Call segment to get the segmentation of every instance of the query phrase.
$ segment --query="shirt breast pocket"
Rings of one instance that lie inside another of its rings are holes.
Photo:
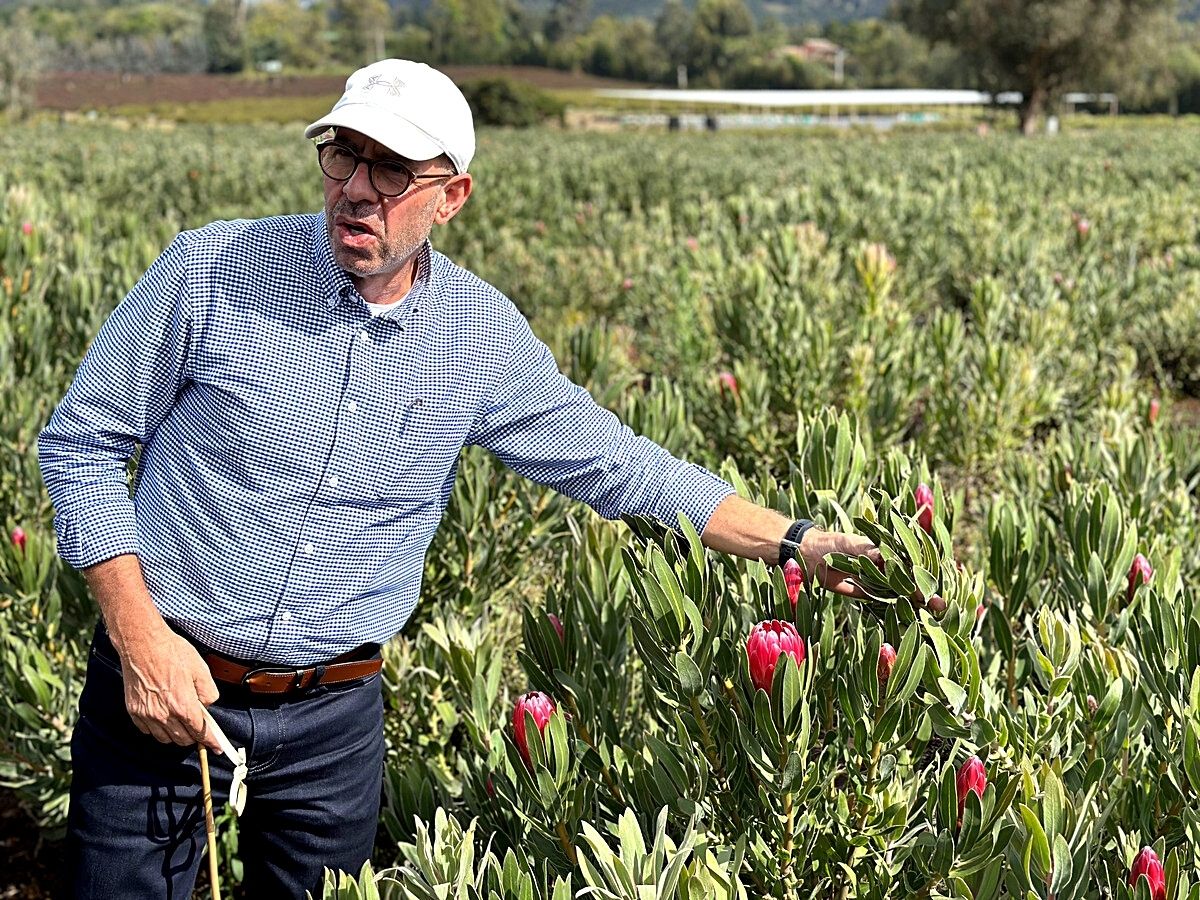
[[[424,502],[437,497],[445,480],[450,474],[462,448],[471,419],[469,411],[438,399],[409,396],[402,399],[396,406],[396,418],[385,455],[376,461],[375,492],[379,499],[394,502]]]

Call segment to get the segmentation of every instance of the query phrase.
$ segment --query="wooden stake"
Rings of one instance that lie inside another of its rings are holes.
[[[220,900],[220,896],[218,880],[218,864],[216,852],[216,834],[212,808],[211,787],[207,751],[203,745],[199,749],[207,841],[212,900]]]

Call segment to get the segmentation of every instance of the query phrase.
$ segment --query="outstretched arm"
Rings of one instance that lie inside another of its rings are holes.
[[[762,507],[735,495],[723,499],[710,518],[701,536],[704,545],[717,551],[774,564],[778,562],[780,543],[792,521],[776,511]],[[821,531],[811,527],[804,535],[800,547],[804,571],[815,574],[826,588],[848,596],[863,597],[861,589],[848,575],[825,565],[824,557],[831,552],[840,552],[852,555],[866,554],[878,564],[882,564],[880,553],[868,539],[855,535]]]

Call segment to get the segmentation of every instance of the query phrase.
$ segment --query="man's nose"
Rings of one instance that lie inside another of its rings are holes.
[[[377,199],[377,193],[370,181],[368,164],[360,160],[351,176],[343,185],[343,194],[352,201],[371,199]]]

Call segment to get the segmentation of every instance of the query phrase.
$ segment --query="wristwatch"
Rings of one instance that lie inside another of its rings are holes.
[[[778,565],[783,566],[790,558],[800,563],[800,544],[806,532],[816,525],[813,521],[805,519],[797,519],[788,529],[780,543]]]

